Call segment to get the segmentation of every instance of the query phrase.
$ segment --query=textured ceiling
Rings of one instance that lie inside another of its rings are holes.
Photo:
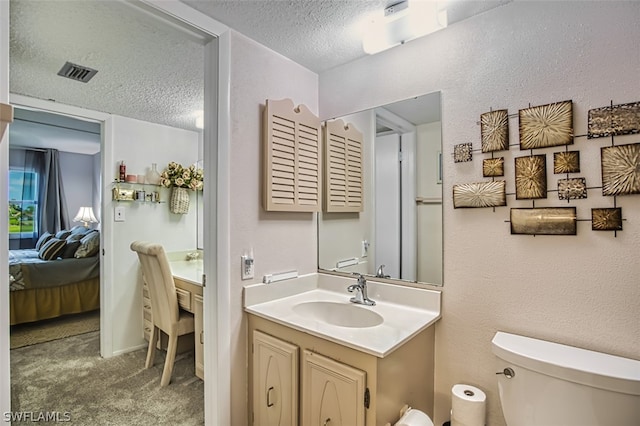
[[[42,1],[12,0],[10,4],[10,89],[12,93],[53,100],[62,103],[187,129],[195,129],[195,111],[203,109],[203,41],[156,18],[127,3],[115,1]],[[61,77],[56,74],[67,61],[99,70],[90,82],[82,83]]]
[[[196,9],[289,58],[313,71],[318,73],[355,60],[366,55],[362,48],[363,25],[372,12],[380,12],[388,6],[401,2],[400,0],[196,0],[180,0]],[[507,3],[512,0],[441,0],[439,2],[446,6],[449,25],[479,14],[493,8]]]
[[[10,91],[14,93],[120,115],[191,130],[195,129],[195,111],[203,108],[203,58],[205,38],[143,11],[137,2],[82,0],[53,1],[10,0]],[[317,73],[363,57],[360,26],[368,13],[398,2],[390,0],[181,0],[194,8]],[[448,0],[447,7],[450,25],[512,0]],[[99,73],[88,83],[80,83],[56,75],[66,61],[96,69]]]

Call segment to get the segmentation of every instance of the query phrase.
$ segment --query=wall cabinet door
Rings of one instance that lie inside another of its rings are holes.
[[[364,398],[366,382],[366,376],[365,372],[310,351],[304,350],[303,354],[302,395],[302,424],[306,426],[363,426],[365,422],[365,415]]]
[[[253,415],[254,419],[253,424],[257,426],[293,426],[298,424],[298,347],[255,330],[253,334]]]

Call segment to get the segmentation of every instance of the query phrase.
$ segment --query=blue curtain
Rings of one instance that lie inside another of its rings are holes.
[[[32,219],[37,225],[31,233],[22,232],[18,248],[34,248],[39,236],[45,232],[55,233],[63,229],[68,229],[70,223],[66,203],[59,164],[59,151],[54,149],[38,150],[32,150],[26,149],[25,154],[23,173],[23,200],[33,199],[33,195],[29,193],[32,189],[33,171],[38,175],[38,187],[36,217]]]

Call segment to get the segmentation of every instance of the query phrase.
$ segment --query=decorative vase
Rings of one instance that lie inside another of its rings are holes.
[[[160,185],[161,180],[161,176],[159,172],[157,170],[157,165],[156,163],[152,163],[152,167],[151,168],[146,174],[146,183],[156,185]]]
[[[170,204],[170,212],[178,214],[185,214],[189,212],[190,197],[187,188],[175,187],[172,190]]]

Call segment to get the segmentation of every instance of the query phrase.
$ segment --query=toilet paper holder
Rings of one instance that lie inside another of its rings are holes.
[[[496,375],[504,375],[509,379],[513,378],[515,376],[515,372],[512,368],[508,367],[506,368],[504,368],[502,372],[497,372]]]

